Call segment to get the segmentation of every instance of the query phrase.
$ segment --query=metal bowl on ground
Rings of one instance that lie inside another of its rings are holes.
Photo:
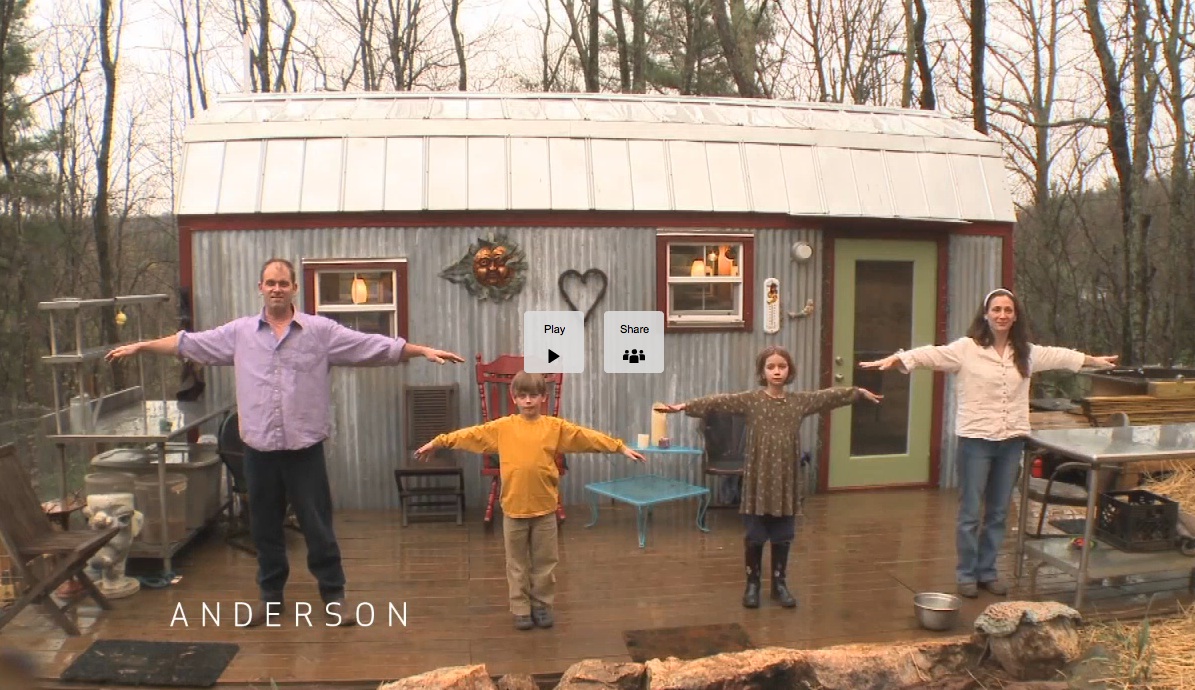
[[[920,625],[928,630],[942,631],[952,629],[957,623],[959,618],[961,606],[961,599],[954,595],[944,593],[926,592],[914,595],[914,608],[916,617]]]

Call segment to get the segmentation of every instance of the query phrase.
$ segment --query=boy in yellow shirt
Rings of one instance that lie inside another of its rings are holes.
[[[558,453],[573,452],[620,453],[636,461],[645,462],[644,456],[628,448],[622,441],[556,417],[541,415],[541,409],[548,399],[543,376],[520,371],[512,380],[511,391],[518,413],[480,425],[437,436],[415,452],[418,458],[426,460],[436,448],[454,448],[479,453],[497,453],[500,459],[501,499],[510,605],[516,629],[528,630],[535,626],[547,628],[554,624],[552,612],[555,586],[554,569],[559,559],[555,510],[558,503],[559,473],[555,458]]]

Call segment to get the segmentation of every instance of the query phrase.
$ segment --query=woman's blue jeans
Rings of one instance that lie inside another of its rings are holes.
[[[960,437],[957,452],[960,498],[957,520],[956,539],[958,559],[956,578],[958,583],[990,582],[998,578],[996,560],[1005,536],[1007,514],[1022,458],[1025,442],[1019,438],[997,441]],[[981,503],[984,508],[981,521]]]

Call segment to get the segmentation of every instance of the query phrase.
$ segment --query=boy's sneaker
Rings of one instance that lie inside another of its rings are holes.
[[[535,624],[531,615],[514,615],[514,627],[519,630],[529,630],[533,628]]]
[[[551,610],[547,608],[532,608],[532,618],[536,626],[543,628],[551,628],[554,624],[554,618]]]

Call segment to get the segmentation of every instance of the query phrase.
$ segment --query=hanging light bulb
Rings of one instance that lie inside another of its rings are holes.
[[[126,314],[122,310],[118,309],[117,313],[115,315],[114,320],[117,326],[123,326],[127,322],[128,318]]]
[[[697,259],[692,262],[690,276],[693,277],[705,277],[706,273],[706,265],[704,261]]]
[[[362,304],[368,301],[368,288],[365,280],[355,274],[351,289],[351,299],[354,304]]]

